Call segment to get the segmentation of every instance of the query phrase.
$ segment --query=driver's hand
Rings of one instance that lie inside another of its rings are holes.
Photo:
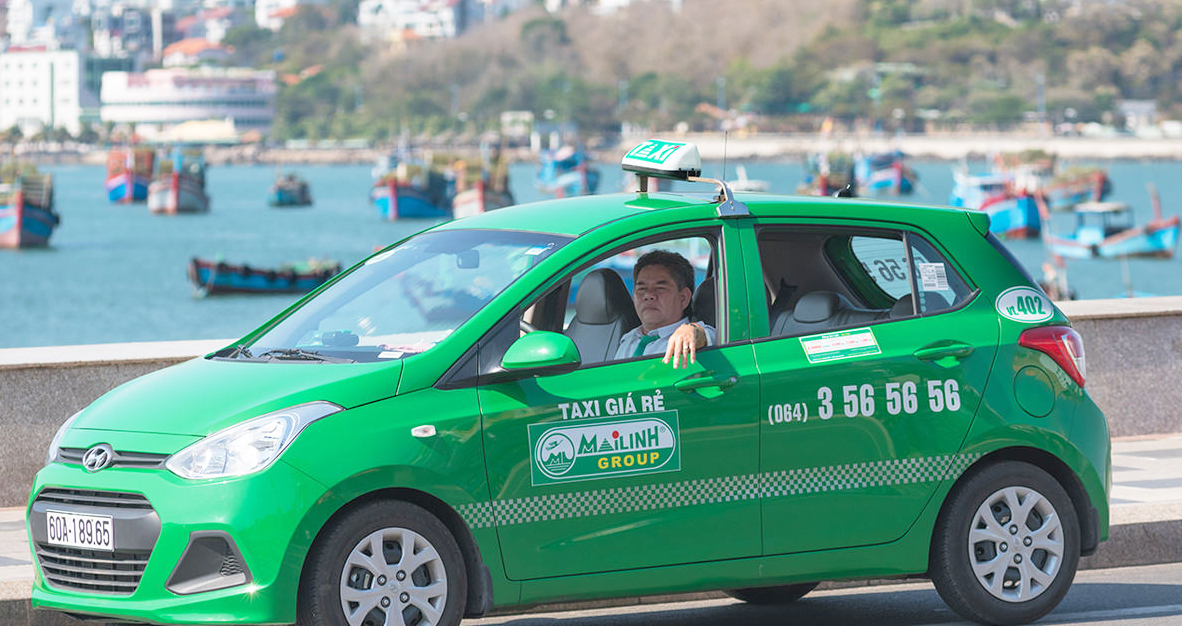
[[[674,331],[670,336],[663,362],[667,364],[671,363],[674,368],[686,368],[689,364],[696,363],[696,351],[698,347],[699,338],[704,339],[704,332],[695,324],[683,324]]]

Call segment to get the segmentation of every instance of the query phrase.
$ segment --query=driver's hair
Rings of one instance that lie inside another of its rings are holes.
[[[633,269],[633,279],[635,283],[641,270],[645,267],[652,265],[658,265],[664,267],[671,275],[677,284],[678,290],[688,289],[693,293],[695,286],[695,272],[689,261],[680,254],[672,251],[657,249],[644,254],[637,261]],[[684,309],[684,315],[690,316],[690,305]]]

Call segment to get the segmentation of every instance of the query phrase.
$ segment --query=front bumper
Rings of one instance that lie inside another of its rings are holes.
[[[188,481],[162,469],[115,468],[91,474],[76,465],[53,463],[38,472],[27,511],[29,536],[37,566],[32,596],[33,607],[152,623],[217,624],[282,624],[295,622],[295,601],[303,559],[318,528],[303,528],[309,512],[325,494],[324,487],[280,460],[260,474],[225,480]],[[115,553],[55,547],[47,543],[46,510],[111,516],[114,521]],[[216,552],[226,545],[224,558]]]

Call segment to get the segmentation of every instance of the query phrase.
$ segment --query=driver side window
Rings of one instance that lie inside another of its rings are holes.
[[[647,253],[658,250],[674,253],[685,259],[692,270],[692,283],[689,287],[690,299],[684,310],[676,306],[669,320],[680,320],[682,315],[709,325],[712,329],[716,327],[717,311],[715,277],[717,264],[717,248],[712,237],[693,236],[651,242],[621,250],[617,249],[587,265],[551,289],[525,309],[521,317],[520,335],[533,329],[560,332],[571,338],[578,348],[583,366],[649,355],[621,354],[621,342],[628,333],[642,324],[633,296],[635,290],[634,269],[638,260]],[[674,289],[670,284],[650,286],[642,285],[642,289]]]

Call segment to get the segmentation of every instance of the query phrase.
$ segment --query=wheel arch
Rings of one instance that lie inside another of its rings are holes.
[[[970,478],[989,466],[1005,461],[1015,461],[1024,462],[1037,467],[1051,476],[1066,492],[1071,501],[1079,522],[1080,534],[1080,556],[1087,556],[1094,553],[1099,543],[1099,525],[1098,514],[1082,482],[1072,469],[1062,460],[1046,450],[1025,446],[1012,446],[993,451],[984,455],[961,474],[951,488],[941,505],[939,515],[944,516],[952,495],[957,492]],[[935,541],[934,533],[931,541]]]
[[[326,530],[337,521],[351,512],[374,501],[393,500],[405,502],[419,506],[440,520],[456,540],[464,560],[468,587],[468,595],[464,617],[477,617],[491,610],[493,603],[493,588],[490,573],[479,546],[470,528],[457,511],[445,502],[430,494],[416,489],[392,487],[361,494],[337,509],[325,522],[318,531],[311,545],[312,550],[322,540]],[[301,586],[306,575],[309,561],[305,560],[300,576]]]

